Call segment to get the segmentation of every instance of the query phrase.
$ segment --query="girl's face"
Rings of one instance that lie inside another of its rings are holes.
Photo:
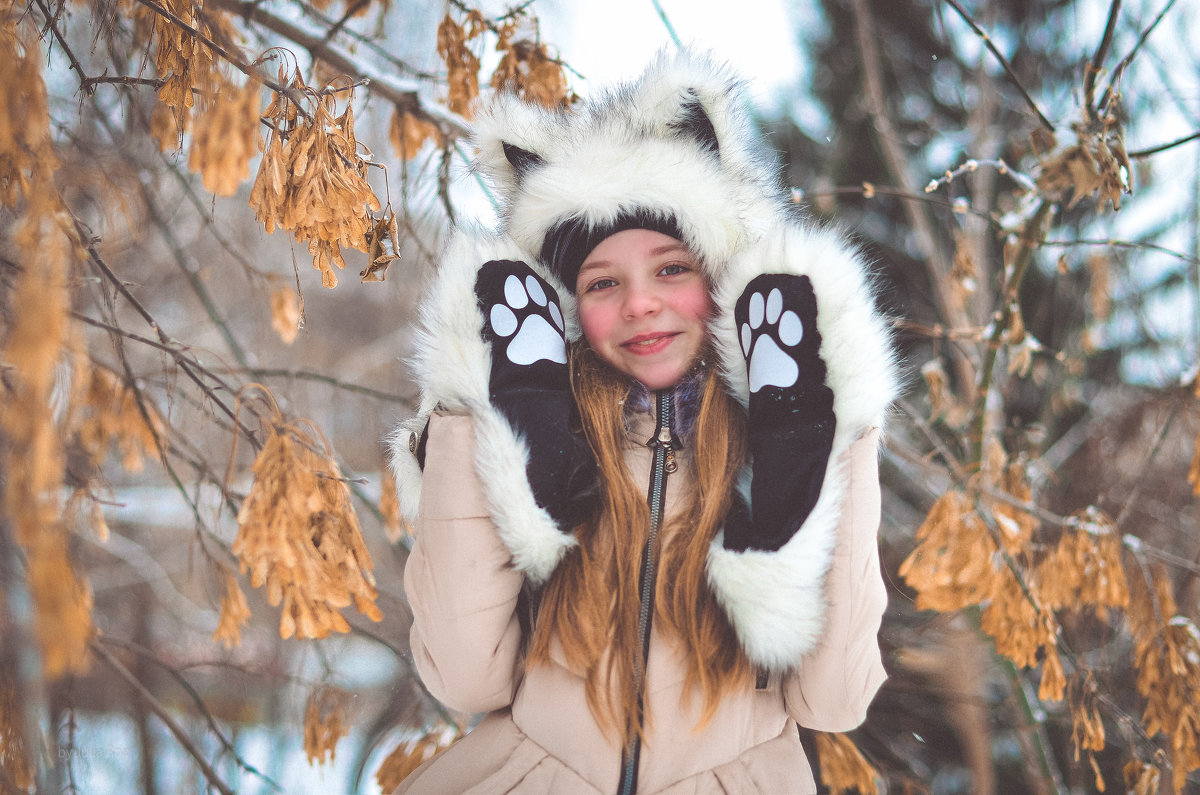
[[[575,288],[582,331],[592,349],[612,366],[654,390],[672,387],[686,374],[696,360],[707,336],[706,322],[713,309],[707,283],[694,256],[675,238],[651,230],[629,229],[606,238],[588,255],[581,267]]]

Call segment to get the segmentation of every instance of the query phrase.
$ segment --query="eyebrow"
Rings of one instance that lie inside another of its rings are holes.
[[[649,253],[653,258],[674,251],[682,251],[691,257],[695,258],[682,242],[672,242],[651,249]],[[596,268],[605,267],[613,263],[609,260],[591,260],[583,264],[580,269],[580,273]]]

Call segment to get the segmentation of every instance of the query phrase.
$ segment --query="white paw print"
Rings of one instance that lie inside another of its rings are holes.
[[[789,387],[796,383],[799,373],[799,369],[794,359],[785,352],[781,346],[793,347],[799,343],[804,333],[803,325],[798,315],[791,310],[783,311],[783,296],[778,288],[772,288],[765,298],[761,292],[752,293],[749,301],[747,321],[741,324],[740,335],[741,346],[748,363],[749,387],[753,394],[766,386]]]
[[[510,273],[504,282],[504,302],[492,306],[489,319],[493,330],[499,337],[512,337],[507,349],[508,360],[517,365],[529,365],[543,359],[566,364],[563,317],[556,300],[548,297],[534,276],[528,275],[523,279]],[[537,310],[539,306],[549,319]]]

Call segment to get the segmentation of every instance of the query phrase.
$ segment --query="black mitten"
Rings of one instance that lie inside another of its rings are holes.
[[[570,387],[564,335],[564,321],[557,291],[523,262],[500,260],[486,262],[478,272],[475,289],[478,304],[485,318],[483,336],[491,345],[490,400],[525,440],[529,449],[526,474],[538,505],[547,511],[564,533],[593,513],[598,502],[597,470],[594,455],[582,433],[571,430],[578,424]]]
[[[749,377],[748,446],[753,459],[749,506],[737,499],[726,521],[724,548],[739,552],[748,549],[777,550],[786,543],[814,509],[823,484],[836,427],[832,392],[826,384],[826,366],[820,356],[821,338],[816,326],[817,304],[810,278],[791,274],[763,274],[750,281],[735,305],[734,318]]]

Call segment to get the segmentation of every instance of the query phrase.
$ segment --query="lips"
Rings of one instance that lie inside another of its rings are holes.
[[[650,332],[637,335],[621,343],[621,347],[630,352],[640,355],[647,355],[660,352],[670,345],[679,332]]]

